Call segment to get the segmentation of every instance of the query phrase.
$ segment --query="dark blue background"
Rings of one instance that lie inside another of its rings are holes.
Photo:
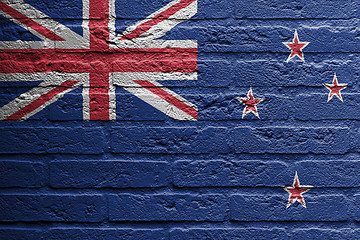
[[[82,121],[82,89],[78,88],[24,122],[1,122],[0,159],[1,186],[0,207],[0,239],[15,239],[163,239],[357,239],[359,235],[358,223],[360,219],[358,189],[360,185],[359,98],[359,2],[355,0],[335,1],[273,1],[199,0],[198,13],[190,20],[179,24],[161,39],[194,39],[198,41],[199,50],[198,63],[198,81],[162,81],[160,82],[198,106],[200,120],[196,122],[173,120],[121,88],[117,88],[117,122]],[[119,33],[171,1],[116,0],[116,29]],[[80,1],[27,1],[32,5],[80,34],[82,10]],[[301,184],[315,187],[304,194],[307,209],[296,203],[286,209],[288,194],[282,187],[291,185],[297,170]],[[35,83],[0,83],[1,106],[31,88]],[[235,97],[244,97],[251,86],[255,97],[265,97],[265,101],[258,105],[260,120],[251,113],[242,119],[243,106]],[[33,36],[1,18],[0,40],[38,40]],[[285,63],[290,52],[283,43],[292,40],[296,28],[300,39],[311,43],[304,49],[305,63],[297,58]],[[331,82],[335,72],[340,83],[347,83],[348,87],[342,91],[344,103],[335,97],[327,103],[328,90],[321,84]]]

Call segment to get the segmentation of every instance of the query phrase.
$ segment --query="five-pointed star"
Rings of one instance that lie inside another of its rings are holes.
[[[254,98],[253,96],[252,89],[251,87],[247,94],[247,98],[243,98],[237,97],[237,99],[245,105],[242,116],[243,119],[248,113],[252,113],[260,119],[257,109],[256,105],[263,101],[264,101],[265,98]]]
[[[298,37],[297,30],[295,30],[293,41],[294,42],[283,42],[291,51],[291,52],[286,62],[288,62],[293,58],[296,56],[298,56],[301,60],[305,62],[304,57],[302,50],[302,49],[306,47],[310,42],[300,42]]]
[[[294,179],[293,186],[289,187],[284,187],[285,191],[287,191],[289,194],[289,198],[287,206],[287,208],[296,201],[298,201],[302,206],[306,208],[305,200],[302,194],[308,191],[313,187],[311,186],[304,186],[306,185],[301,186],[299,180],[297,172],[296,171]]]
[[[330,91],[328,97],[328,102],[332,99],[334,95],[342,101],[343,101],[340,91],[346,88],[347,86],[347,84],[339,84],[337,78],[336,73],[334,74],[333,83],[331,84],[322,84]]]

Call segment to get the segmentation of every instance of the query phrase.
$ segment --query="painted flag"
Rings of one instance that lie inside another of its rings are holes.
[[[360,169],[359,93],[358,50],[360,42],[358,25],[360,6],[356,0],[320,1],[202,0],[0,0],[0,239],[171,239],[358,239]]]

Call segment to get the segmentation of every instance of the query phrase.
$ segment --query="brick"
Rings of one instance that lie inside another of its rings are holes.
[[[360,187],[360,161],[349,161],[351,160],[343,161],[318,161],[310,160],[308,161],[303,161],[295,163],[295,168],[298,173],[302,183],[306,183],[306,185],[311,185],[317,187]]]
[[[26,3],[30,4],[30,5],[35,7],[42,12],[49,16],[53,18],[57,18],[64,19],[64,16],[66,16],[66,19],[81,19],[83,15],[82,12],[82,4],[81,0],[61,0],[58,4],[54,6],[53,2],[32,0],[27,0]],[[32,18],[41,18],[41,16],[37,15],[34,11],[31,15]],[[22,5],[22,9],[23,8],[27,7],[24,5]]]
[[[93,187],[97,188],[108,187],[124,188],[135,187],[159,187],[168,185],[167,175],[168,177],[167,162],[159,162],[139,161],[135,162],[119,161],[112,161],[54,161],[50,163],[50,183],[52,187],[57,188],[89,188]]]
[[[345,240],[356,239],[358,238],[352,238],[353,234],[353,232],[348,229],[341,229],[337,230],[333,229],[315,228],[312,228],[308,229],[297,229],[292,231],[290,235],[291,237],[290,239],[298,240],[307,239],[341,239]]]
[[[359,228],[354,229],[356,230],[351,231],[351,232],[349,240],[352,239],[359,239],[360,237],[360,232]],[[347,228],[346,230],[348,230]]]
[[[147,103],[143,101],[134,95],[124,90],[120,87],[116,87],[116,120],[121,121],[127,120],[134,121],[161,120],[170,119],[170,118]],[[83,97],[81,92],[73,93],[77,90],[73,91],[73,92],[66,94],[64,98],[60,99],[48,107],[48,115],[42,117],[47,118],[52,121],[72,121],[76,120],[83,121],[83,106],[82,101]],[[181,94],[182,97],[187,98],[189,96]],[[37,117],[39,120],[38,113],[33,117]],[[42,112],[47,110],[45,108]],[[193,98],[195,96],[190,96]]]
[[[311,196],[310,191],[304,195],[306,203],[306,209],[299,204],[295,203],[288,208],[286,208],[288,200],[288,194],[278,195],[261,194],[257,195],[232,195],[230,201],[230,219],[237,221],[308,221],[325,222],[329,221],[336,222],[349,220],[348,209],[350,204],[344,196],[340,195],[323,195]]]
[[[167,120],[173,119],[159,110],[155,108],[151,105],[145,102],[136,96],[125,91],[125,90],[118,88],[116,96],[117,104],[116,108],[117,120],[122,121],[122,120],[133,121],[145,121],[149,120],[153,121],[158,120],[162,121]],[[197,104],[197,102],[201,97],[198,93],[194,94],[187,94],[188,88],[177,88],[176,93],[182,97],[195,104]],[[140,95],[143,97],[148,98],[154,97],[150,95],[152,94],[145,93]],[[154,103],[156,102],[157,106],[162,106],[163,102],[154,99]],[[169,111],[172,111],[173,106],[168,107]]]
[[[17,39],[21,39],[25,41],[40,41],[41,39],[27,31],[23,28],[19,26],[7,19],[5,19],[1,17],[0,20],[0,27],[1,25],[0,34],[0,41],[16,41]]]
[[[42,163],[35,162],[15,161],[0,161],[0,187],[40,187],[45,185],[47,177],[47,172]]]
[[[9,194],[9,195],[0,195],[0,221],[4,222],[25,221],[34,221],[73,222],[99,222],[104,219],[106,211],[106,202],[104,197],[100,195],[35,195],[25,194],[21,195]]]
[[[245,91],[232,94],[202,95],[200,99],[196,102],[199,109],[199,120],[242,120],[242,117],[244,106],[236,97],[242,97],[247,98],[247,92],[249,91],[250,87]],[[257,105],[258,112],[261,119],[266,120],[272,119],[275,120],[284,120],[289,119],[291,112],[293,108],[291,105],[291,99],[281,96],[272,95],[268,95],[268,90],[253,89],[253,93],[255,98],[265,98],[264,101]],[[244,117],[245,120],[250,119],[258,119],[255,115],[251,113]]]
[[[233,13],[233,8],[234,8],[231,1],[229,0],[204,0],[202,1],[198,1],[198,11],[192,19],[214,19],[227,18],[231,17],[232,11]]]
[[[109,209],[112,209],[109,214],[110,221],[223,221],[226,214],[226,200],[224,196],[217,194],[196,195],[182,194],[150,195],[141,195],[124,194],[120,195],[109,195]]]
[[[177,93],[186,99],[196,104],[198,108],[198,117],[200,121],[213,120],[238,120],[242,118],[243,105],[235,97],[246,97],[248,89],[241,93],[237,92],[232,94],[211,94],[201,93],[185,94],[189,90],[185,88],[181,90],[177,89]],[[143,121],[150,120],[162,120],[169,119],[169,117],[137,97],[121,89],[117,89],[116,99],[117,103],[116,110],[117,120]],[[265,97],[265,101],[257,106],[260,114],[260,118],[265,120],[269,119],[284,120],[288,119],[293,108],[291,99],[277,95],[269,95],[267,90],[257,88],[253,89],[255,97]],[[80,92],[79,94],[67,94],[64,98],[49,106],[48,116],[42,116],[40,117],[36,114],[37,119],[48,118],[52,121],[63,121],[82,120],[82,96]],[[258,119],[251,114],[245,119]]]
[[[83,98],[81,90],[83,89],[79,88],[69,93],[68,93],[62,98],[58,100],[54,103],[49,106],[48,109],[48,119],[52,121],[66,121],[79,120],[83,120]]]
[[[355,221],[360,222],[360,194],[355,194],[354,197],[354,202],[355,208],[354,206],[355,212]],[[359,234],[360,236],[360,233]]]
[[[158,110],[147,103],[143,101],[134,95],[126,92],[125,90],[118,88],[116,90],[116,98],[117,102],[116,107],[117,120],[141,121],[148,121],[146,120],[155,121],[162,121],[166,119],[170,119],[171,118]],[[147,94],[142,94],[145,95]]]
[[[299,128],[288,126],[290,127],[272,127],[250,128],[241,127],[233,129],[230,133],[230,146],[238,153],[312,153],[337,154],[346,153],[350,147],[350,133],[348,128],[335,127],[329,128],[324,127],[312,128]]]
[[[17,228],[16,228],[0,228],[0,239],[13,240],[33,239],[42,239],[43,233],[43,231],[38,229]]]
[[[166,39],[174,39],[178,38],[185,39],[197,39],[200,52],[208,52],[231,53],[235,52],[244,53],[284,53],[283,61],[285,62],[291,51],[282,42],[292,42],[294,34],[295,28],[290,28],[286,25],[275,24],[271,26],[253,26],[249,24],[245,27],[231,26],[221,26],[210,24],[206,22],[202,25],[185,27],[178,27],[176,31],[169,32],[166,36]],[[300,41],[309,42],[311,43],[303,49],[305,60],[309,57],[306,53],[349,53],[357,51],[356,46],[360,45],[360,39],[356,38],[360,30],[338,25],[339,26],[325,26],[297,28]],[[292,61],[301,61],[299,58]]]
[[[295,99],[296,103],[295,114],[295,118],[301,120],[322,120],[335,119],[344,120],[351,119],[360,120],[360,107],[358,103],[360,98],[360,94],[345,94],[343,89],[342,93],[343,103],[335,96],[328,102],[327,102],[329,90],[324,87],[322,94],[302,95],[298,95]],[[339,80],[340,84],[342,82]]]
[[[327,101],[327,90],[323,85],[323,83],[331,83],[335,72],[335,69],[338,77],[339,83],[346,83],[353,86],[357,85],[356,80],[352,76],[358,72],[357,66],[358,58],[354,57],[329,56],[330,60],[317,59],[319,58],[317,56],[313,56],[311,60],[301,64],[296,61],[285,62],[287,56],[284,55],[283,61],[278,61],[266,59],[236,61],[231,71],[233,81],[232,81],[231,85],[240,87],[247,86],[255,87],[256,86],[264,87],[271,86],[306,86],[319,87],[323,95],[322,102]],[[299,97],[300,99],[296,98],[296,102],[301,101],[303,97]],[[299,108],[301,108],[301,104],[298,104]],[[346,92],[347,89],[342,92]]]
[[[196,153],[224,153],[228,151],[228,147],[226,143],[226,128],[209,127],[201,129],[197,129],[193,127],[184,128],[164,127],[159,128],[155,127],[144,128],[140,127],[119,128],[121,127],[111,129],[111,151],[114,153],[189,153],[193,154]]]
[[[90,64],[86,61],[80,57],[78,61],[71,59],[70,54],[65,56],[61,50],[57,49],[55,50],[49,49],[46,54],[46,57],[41,54],[33,53],[27,53],[21,52],[17,53],[15,48],[13,53],[3,53],[2,58],[4,58],[0,60],[0,64],[2,64],[2,72],[30,72],[68,72],[72,70],[78,72],[83,72],[85,73],[90,71]],[[58,60],[51,60],[53,59],[60,59]],[[93,56],[89,56],[90,59]],[[15,61],[18,64],[14,64]],[[48,46],[51,47],[56,47],[54,46]],[[51,76],[54,77],[55,74]]]
[[[84,128],[80,127],[68,128],[54,127],[42,128],[18,127],[16,128],[4,128],[1,130],[4,137],[0,138],[0,153],[14,153],[18,154],[23,153],[68,153],[95,154],[103,152],[104,138],[103,131],[99,128]]]
[[[237,6],[235,9],[235,17],[238,18],[261,19],[314,19],[347,19],[355,16],[356,11],[358,11],[360,7],[355,1],[347,0],[341,1],[341,5],[338,1],[315,0],[307,1],[308,0],[286,1],[277,0],[266,3],[260,0],[242,0],[233,1]]]
[[[185,81],[180,81],[184,86],[188,86],[192,83],[195,86],[220,87],[225,87],[229,86],[231,82],[228,74],[231,70],[232,63],[228,61],[222,60],[208,60],[198,59],[198,80],[193,82]]]
[[[185,239],[190,240],[206,239],[227,240],[253,239],[260,240],[276,239],[277,240],[284,240],[288,239],[286,231],[284,229],[276,228],[242,228],[238,229],[226,228],[192,228],[188,229],[175,229],[170,232],[170,240],[181,240]]]
[[[289,169],[287,165],[281,162],[271,161],[233,161],[215,160],[213,161],[178,161],[174,163],[172,174],[174,184],[179,187],[202,187],[225,186],[247,186],[251,187],[258,186],[283,186],[283,183],[288,180],[284,177],[288,175]]]
[[[123,0],[115,0],[115,5],[123,7],[116,7],[116,17],[119,19],[136,19],[141,20],[154,12],[159,10],[163,7],[167,5],[170,1],[147,1],[135,0],[131,1]],[[198,1],[198,12],[190,19],[214,19],[225,18],[229,17],[232,12],[232,5],[226,0],[205,0],[201,1]]]
[[[138,240],[142,240],[155,239],[164,240],[169,239],[166,237],[167,233],[162,229],[135,229],[123,228],[125,229],[117,228],[53,228],[55,229],[50,229],[45,239],[53,240],[51,239],[58,240],[64,239],[65,240],[69,239],[76,240],[111,239]]]
[[[216,59],[209,57],[198,58],[197,65],[198,69],[197,74],[197,80],[177,80],[169,79],[158,81],[163,85],[170,88],[173,91],[172,87],[187,87],[183,93],[180,92],[182,97],[184,93],[185,94],[189,94],[189,88],[202,86],[203,87],[209,87],[213,88],[218,87],[228,87],[232,81],[229,77],[229,73],[232,67],[232,62],[225,60],[216,58]],[[178,93],[182,89],[177,88],[173,90]],[[128,93],[125,91],[121,91],[121,93]],[[116,97],[121,97],[120,95]]]

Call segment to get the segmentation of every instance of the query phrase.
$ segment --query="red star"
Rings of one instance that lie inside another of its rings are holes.
[[[330,101],[333,97],[334,95],[342,101],[343,101],[340,90],[341,91],[347,87],[347,84],[339,84],[337,78],[336,73],[334,74],[333,83],[331,84],[323,84],[326,88],[330,90],[328,97],[328,101]]]
[[[300,42],[298,37],[297,30],[295,30],[293,41],[294,42],[283,42],[291,51],[291,52],[287,60],[288,63],[290,60],[296,56],[298,56],[301,60],[305,62],[304,57],[302,50],[302,49],[306,47],[310,42]]]
[[[237,97],[237,99],[245,105],[245,107],[243,111],[242,118],[244,118],[247,114],[252,112],[252,113],[260,119],[257,109],[256,105],[263,101],[266,98],[254,98],[252,93],[252,89],[251,87],[247,94],[247,98],[243,98]]]
[[[305,200],[302,194],[310,190],[311,187],[312,189],[312,186],[304,186],[306,185],[301,186],[299,181],[297,171],[295,174],[293,185],[292,187],[284,187],[285,191],[287,191],[289,194],[289,198],[287,206],[287,208],[296,201],[298,201],[302,206],[306,208]]]

